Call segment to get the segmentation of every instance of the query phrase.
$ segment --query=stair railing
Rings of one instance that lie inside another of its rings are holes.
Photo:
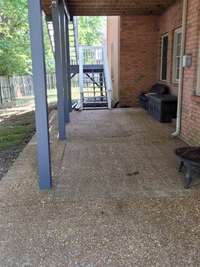
[[[55,51],[54,37],[54,33],[53,24],[51,20],[46,19],[47,29],[48,34],[49,38],[52,51],[53,55]]]
[[[103,64],[103,47],[101,46],[82,46],[83,52],[83,64],[86,65],[98,65]]]
[[[75,47],[76,55],[76,59],[78,65],[79,57],[79,48],[78,33],[78,19],[75,15],[73,18],[74,37]]]
[[[83,109],[84,96],[83,94],[84,92],[83,93],[84,83],[84,78],[83,67],[84,63],[83,52],[83,47],[81,46],[79,46],[79,80],[80,96],[80,108]]]
[[[109,68],[108,59],[107,51],[107,47],[106,44],[103,48],[103,60],[104,70],[105,82],[105,86],[107,94],[108,108],[108,109],[112,109],[112,93],[113,89],[112,85],[112,81]]]

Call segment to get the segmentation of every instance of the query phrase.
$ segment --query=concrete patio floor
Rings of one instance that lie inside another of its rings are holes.
[[[182,174],[177,173],[177,163],[173,151],[177,147],[183,145],[182,141],[170,137],[174,129],[171,124],[161,124],[150,117],[143,111],[139,109],[116,109],[114,110],[73,112],[71,122],[67,127],[67,142],[57,141],[56,116],[55,111],[51,117],[51,144],[53,167],[53,189],[49,192],[40,192],[37,185],[36,143],[34,137],[21,154],[10,170],[0,183],[0,266],[42,266],[97,267],[162,266],[199,266],[200,258],[200,202],[199,195],[200,187],[198,179],[189,191],[183,188]]]

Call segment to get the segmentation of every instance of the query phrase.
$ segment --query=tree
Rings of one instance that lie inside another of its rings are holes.
[[[30,71],[30,56],[29,41],[27,37],[28,35],[27,15],[25,11],[27,10],[27,1],[21,0],[9,1],[11,0],[1,0],[0,7],[0,74],[9,75],[14,73],[19,74]]]
[[[31,55],[29,34],[28,13],[28,0],[0,0],[0,75],[23,75],[31,73]],[[105,22],[105,17],[79,17],[79,41],[81,45],[100,45],[104,42]],[[44,18],[44,32],[45,54],[47,72],[54,72],[54,59],[49,38],[46,24]]]
[[[94,16],[84,16],[86,17],[81,16],[83,17],[78,17],[78,25],[79,27],[78,31],[79,39],[79,43],[82,45],[95,46],[102,45],[103,41],[104,43],[105,33],[106,17]]]
[[[28,13],[28,7],[27,0],[0,0],[0,75],[14,75],[12,74],[20,75],[27,74],[31,73],[31,60],[30,41],[29,36]],[[44,26],[44,35],[46,55],[46,62],[48,71],[53,71],[53,57],[50,45],[47,30]]]

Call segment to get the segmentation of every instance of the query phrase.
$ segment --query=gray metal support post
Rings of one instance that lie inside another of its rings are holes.
[[[71,86],[71,72],[70,67],[71,69],[70,56],[70,49],[69,32],[69,20],[67,16],[65,14],[65,28],[66,26],[65,32],[66,48],[65,46],[66,50],[66,53],[67,57],[66,55],[67,72],[68,89],[69,94],[68,92],[69,98],[68,97],[69,106],[69,110],[71,113],[72,109],[72,103]]]
[[[39,177],[39,183],[40,189],[50,189],[52,186],[51,170],[50,149],[49,141],[48,120],[47,90],[46,83],[46,74],[44,52],[43,28],[42,21],[41,0],[29,0],[29,14],[30,34],[32,54],[32,62],[33,80],[35,96],[35,108],[36,120],[37,142],[38,163]]]
[[[84,95],[84,90],[83,92],[84,84],[84,80],[83,65],[84,62],[83,57],[83,47],[80,46],[79,49],[79,79],[80,95],[80,101],[81,109],[83,109]]]
[[[70,110],[69,93],[69,86],[67,68],[67,59],[66,40],[66,28],[65,13],[63,4],[62,3],[57,7],[59,8],[60,20],[61,39],[61,49],[62,67],[62,73],[64,88],[64,94],[65,112],[65,121],[67,124],[70,120],[69,114]]]
[[[61,41],[61,20],[59,12],[58,3],[56,0],[52,2],[52,13],[54,32],[55,51],[56,79],[57,90],[58,104],[58,120],[59,138],[60,140],[64,140],[66,136],[65,129],[65,101],[64,86],[63,71],[62,62]]]
[[[101,95],[103,98],[103,73],[101,72],[100,71],[99,76],[100,90]]]

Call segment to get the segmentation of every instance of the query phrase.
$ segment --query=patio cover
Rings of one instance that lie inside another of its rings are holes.
[[[71,16],[81,16],[104,15],[109,16],[116,15],[158,15],[162,13],[165,9],[175,2],[175,0],[64,0]],[[43,8],[46,14],[47,15],[51,15],[51,10],[52,0],[42,0]]]

